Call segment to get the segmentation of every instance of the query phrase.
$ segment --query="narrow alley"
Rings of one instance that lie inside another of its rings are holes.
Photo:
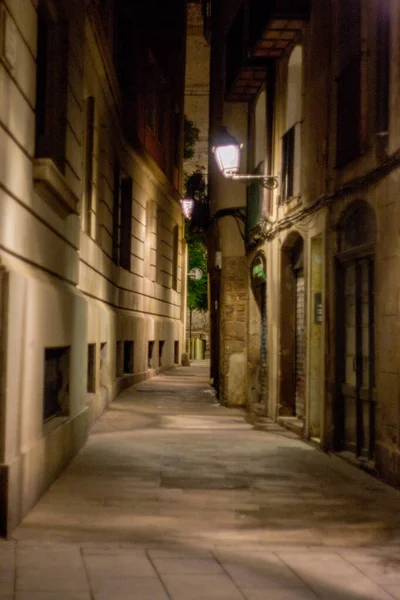
[[[260,431],[247,422],[243,410],[221,408],[208,384],[208,364],[196,361],[190,368],[176,368],[123,392],[91,430],[89,441],[63,474],[58,478],[7,541],[0,541],[0,600],[169,600],[238,600],[381,599],[400,598],[400,493],[334,456],[327,456],[270,421]]]

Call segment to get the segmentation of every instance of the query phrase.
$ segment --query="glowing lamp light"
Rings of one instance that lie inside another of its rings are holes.
[[[213,151],[217,165],[221,173],[226,177],[230,177],[238,172],[240,163],[240,146],[235,137],[231,135],[227,132],[226,128],[222,128],[221,133],[217,136],[213,150]]]
[[[212,149],[218,168],[221,173],[225,178],[247,184],[252,183],[258,183],[267,189],[276,189],[278,186],[278,177],[273,175],[253,174],[239,174],[240,156],[240,151],[243,144],[239,144],[235,137],[228,133],[224,126],[215,140],[215,143]]]
[[[185,217],[186,218],[190,220],[192,216],[194,207],[194,203],[195,201],[191,198],[185,198],[181,200],[181,203],[182,211]]]

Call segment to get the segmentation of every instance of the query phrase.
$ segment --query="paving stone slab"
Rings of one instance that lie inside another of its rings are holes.
[[[114,580],[120,578],[145,577],[155,577],[155,572],[153,566],[145,554],[141,555],[134,553],[127,553],[118,555],[85,555],[84,560],[90,582],[101,581],[105,579]]]
[[[278,587],[285,588],[300,588],[305,587],[304,582],[290,569],[283,563],[265,563],[260,566],[250,565],[244,565],[229,563],[221,563],[224,569],[239,588],[251,588],[266,589]]]
[[[387,562],[385,560],[378,563],[354,563],[354,566],[359,569],[359,571],[378,584],[396,584],[400,585],[400,565]]]
[[[211,558],[164,558],[154,557],[152,560],[154,566],[157,572],[162,575],[165,574],[179,574],[186,575],[191,574],[195,575],[208,574],[223,574],[224,572],[221,566],[216,561]]]
[[[101,587],[96,587],[92,588],[92,598],[95,600],[170,600],[170,599],[159,579],[146,577],[144,578],[135,577],[127,579],[119,579],[111,581],[105,581]]]
[[[151,559],[175,559],[180,558],[184,559],[193,558],[213,558],[209,550],[201,548],[180,547],[176,547],[166,548],[147,548],[147,553]]]
[[[245,588],[241,590],[246,600],[315,600],[321,597],[316,595],[313,591],[305,589],[298,589],[288,588],[290,589],[274,588],[273,590],[249,589]]]
[[[88,584],[84,567],[72,569],[61,566],[57,567],[49,566],[43,564],[39,567],[17,568],[16,583],[16,592],[36,591],[61,592],[85,592],[89,590]]]
[[[162,576],[162,580],[173,600],[243,600],[243,595],[230,579],[227,575],[184,575],[166,574]]]
[[[384,585],[383,588],[385,590],[396,600],[400,600],[400,585]]]
[[[59,592],[55,595],[53,591],[49,592],[43,591],[34,592],[36,591],[27,591],[23,592],[17,592],[14,600],[92,600],[90,592]],[[2,600],[1,596],[0,600]]]

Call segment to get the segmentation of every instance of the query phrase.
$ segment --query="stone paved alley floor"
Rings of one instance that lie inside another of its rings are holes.
[[[205,364],[194,364],[189,368],[175,369],[124,392],[95,426],[85,448],[42,498],[8,541],[0,541],[0,600],[223,600],[400,599],[400,493],[335,457],[328,457],[271,422],[263,432],[255,429],[244,419],[244,412],[219,407],[208,385],[208,371]]]

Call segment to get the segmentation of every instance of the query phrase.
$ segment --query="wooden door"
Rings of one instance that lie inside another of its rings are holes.
[[[343,279],[342,286],[343,300],[342,305],[344,313],[342,317],[344,326],[343,337],[344,350],[342,374],[344,379],[341,386],[342,402],[342,448],[350,451],[358,457],[365,459],[373,459],[375,448],[375,411],[376,401],[375,376],[374,302],[374,266],[373,257],[364,257],[344,263],[341,270]]]

